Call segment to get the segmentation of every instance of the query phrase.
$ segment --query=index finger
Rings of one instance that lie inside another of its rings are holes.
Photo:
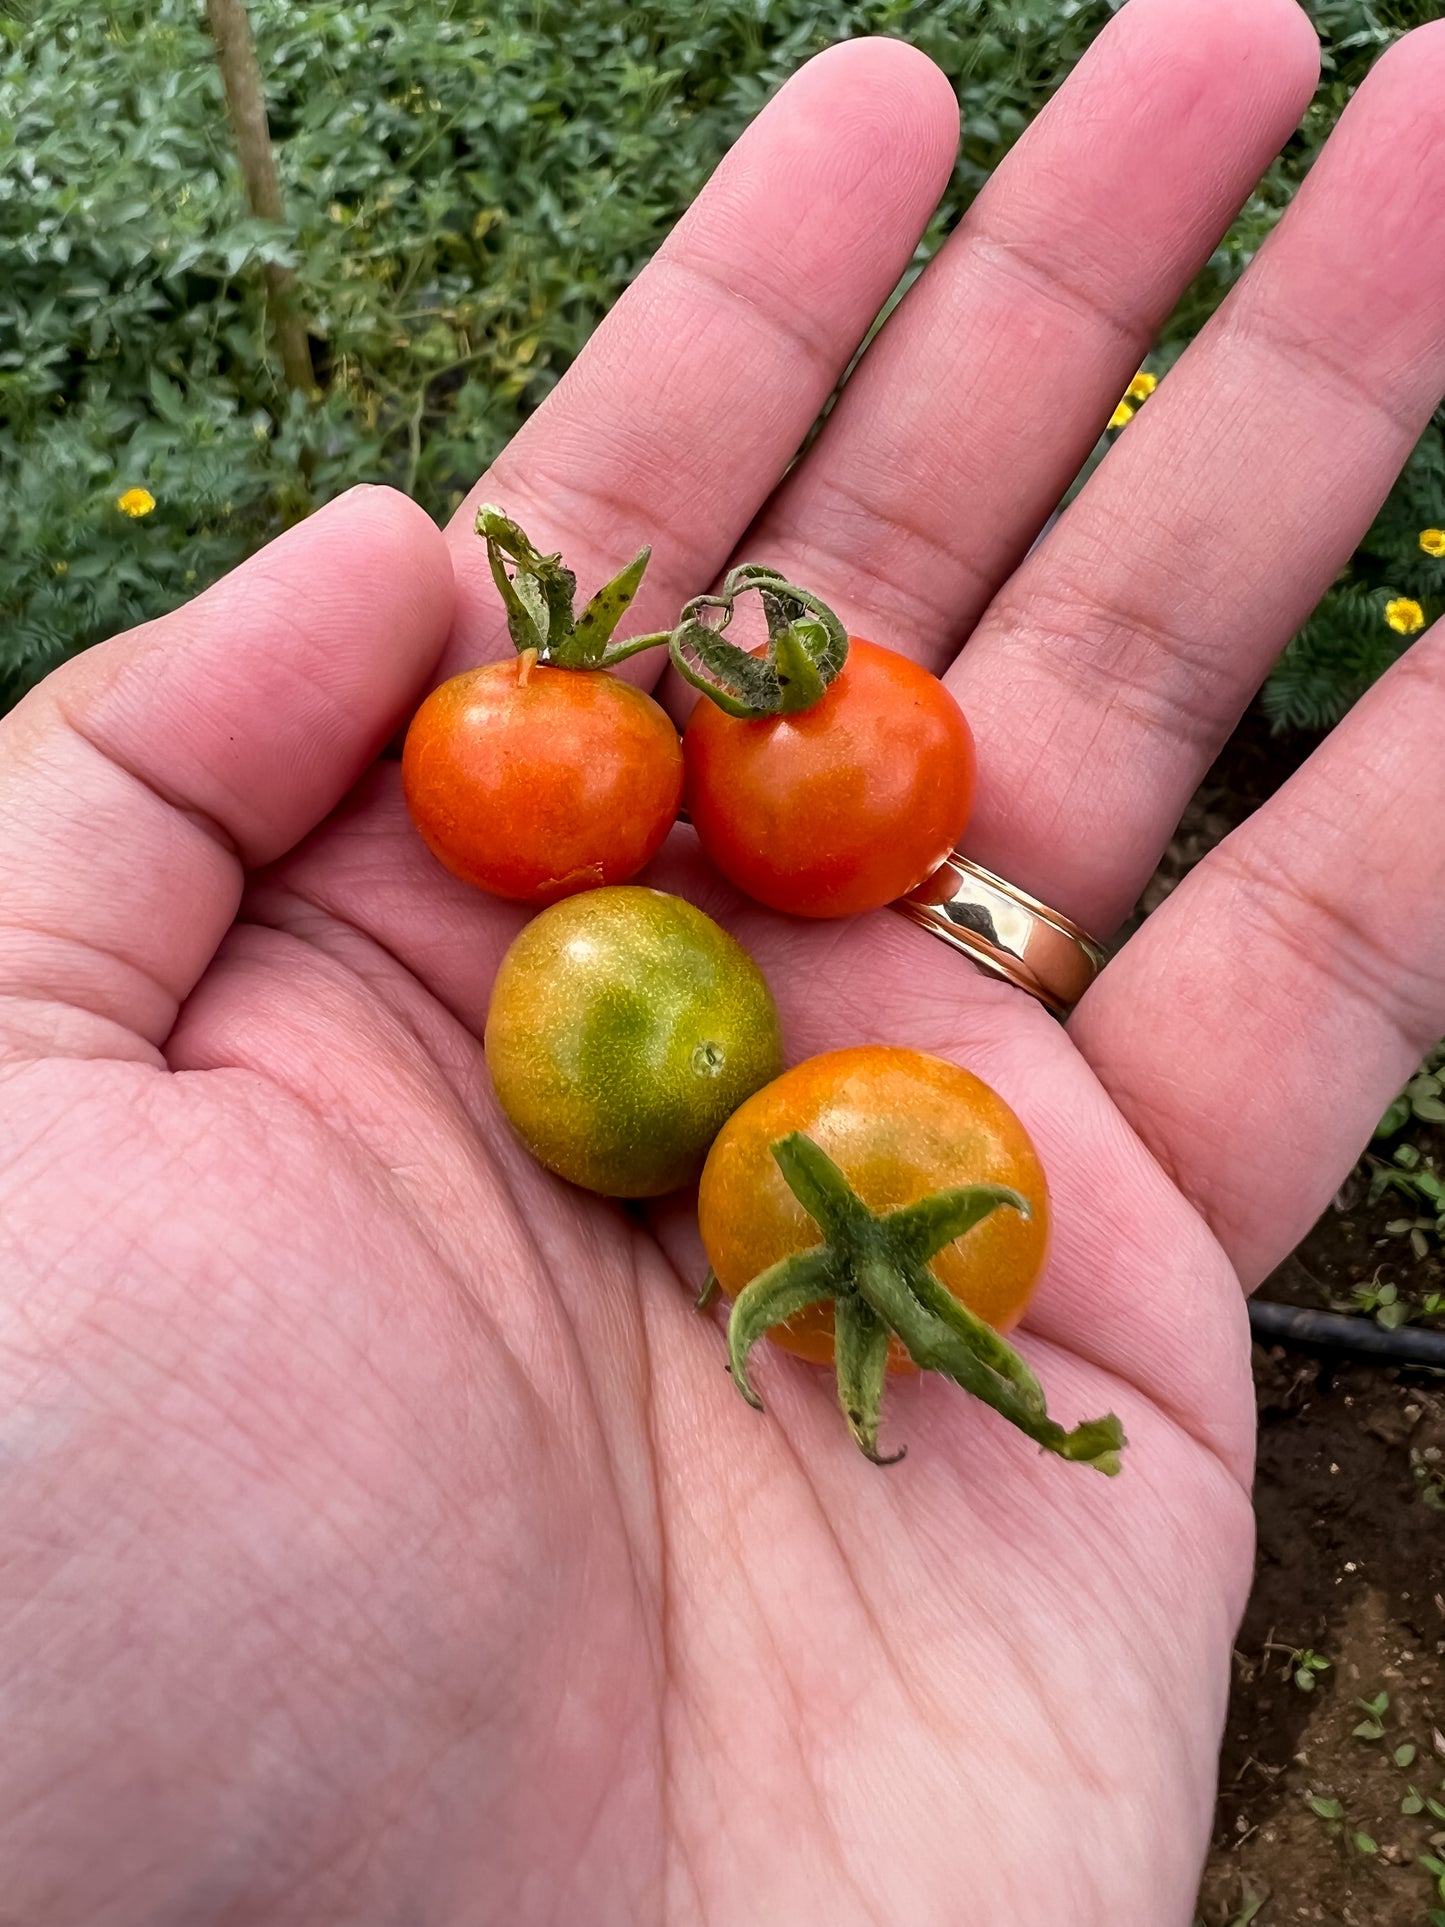
[[[614,573],[646,541],[657,550],[628,625],[636,633],[672,625],[682,601],[710,585],[740,533],[779,479],[907,263],[951,172],[959,115],[949,82],[931,60],[900,42],[878,39],[845,43],[817,57],[793,77],[742,137],[642,275],[607,317],[574,367],[469,495],[447,530],[457,575],[457,622],[441,675],[507,651],[504,623],[474,520],[480,501],[495,500],[521,522],[541,550],[560,550],[587,592]],[[650,656],[637,674],[657,673]]]

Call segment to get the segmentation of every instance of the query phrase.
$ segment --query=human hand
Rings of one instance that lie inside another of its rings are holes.
[[[945,670],[979,739],[982,790],[969,853],[1101,933],[1125,916],[1203,770],[1280,646],[1350,551],[1445,384],[1444,29],[1425,30],[1381,63],[1277,237],[1041,549],[1025,554],[1168,311],[1310,96],[1314,40],[1290,0],[1133,0],[997,177],[866,358],[807,460],[777,479],[913,248],[952,161],[954,101],[928,62],[891,42],[848,45],[813,63],[769,109],[446,536],[385,492],[348,496],[177,614],[58,672],[3,724],[0,831],[5,1276],[0,1451],[7,1711],[0,1803],[8,1911],[28,1923],[937,1923],[1184,1923],[1208,1827],[1230,1641],[1249,1581],[1251,1405],[1242,1296],[1308,1225],[1423,1046],[1445,1026],[1445,642],[1424,637],[1279,796],[1201,865],[1109,967],[1065,1030],[894,914],[806,927],[735,900],[678,832],[650,875],[725,919],[770,975],[793,1057],[864,1039],[912,1044],[975,1068],[1023,1116],[1052,1176],[1054,1255],[1021,1339],[1064,1423],[1113,1407],[1131,1439],[1120,1480],[1058,1464],[940,1380],[891,1388],[884,1440],[912,1450],[887,1473],[859,1460],[824,1372],[759,1355],[760,1419],[728,1383],[718,1329],[690,1309],[702,1265],[685,1200],[640,1218],[567,1189],[529,1162],[495,1112],[477,1038],[493,968],[522,917],[445,876],[404,819],[396,765],[373,761],[431,679],[507,646],[471,513],[495,498],[593,584],[650,535],[659,551],[635,619],[656,628],[739,552],[797,572],[865,633]]]

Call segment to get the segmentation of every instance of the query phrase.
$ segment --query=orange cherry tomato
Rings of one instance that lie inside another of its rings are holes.
[[[699,1191],[699,1223],[706,1254],[723,1291],[730,1299],[771,1266],[822,1241],[820,1232],[784,1180],[769,1147],[792,1132],[802,1132],[833,1160],[865,1205],[878,1212],[895,1209],[950,1187],[983,1183],[1009,1185],[1030,1201],[1031,1216],[1000,1208],[929,1261],[934,1274],[953,1296],[998,1331],[1008,1330],[1022,1314],[1045,1262],[1049,1223],[1047,1187],[1040,1161],[1021,1122],[997,1094],[972,1074],[950,1063],[909,1049],[864,1045],[823,1054],[796,1066],[747,1100],[723,1127],[706,1160]],[[768,1333],[784,1349],[821,1364],[833,1359],[833,1306],[825,1303],[808,1307]],[[898,1372],[916,1369],[895,1337],[889,1345],[888,1370]]]
[[[528,653],[463,673],[435,689],[416,712],[405,741],[401,771],[407,808],[430,850],[456,875],[496,895],[536,905],[630,878],[657,852],[677,814],[683,783],[682,750],[673,723],[650,696],[604,672],[541,666]]]
[[[961,710],[937,678],[901,654],[852,637],[844,667],[819,701],[807,710],[750,721],[730,716],[707,700],[698,702],[685,729],[686,805],[704,849],[719,870],[747,894],[773,908],[811,917],[838,917],[871,910],[905,895],[935,871],[960,839],[972,806],[977,768],[972,736]]]

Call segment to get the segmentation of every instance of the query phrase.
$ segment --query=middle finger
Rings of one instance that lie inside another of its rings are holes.
[[[739,555],[772,561],[783,555],[799,578],[877,623],[884,640],[940,672],[1060,500],[1161,324],[1295,124],[1315,82],[1318,43],[1294,0],[1131,0],[1009,156],[849,381],[816,446],[750,530]]]

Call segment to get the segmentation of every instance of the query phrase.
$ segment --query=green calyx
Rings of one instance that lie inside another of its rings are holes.
[[[643,650],[668,643],[668,633],[660,632],[613,643],[614,632],[635,597],[650,558],[650,547],[643,547],[626,567],[592,596],[579,615],[575,614],[576,578],[556,554],[539,553],[519,526],[495,507],[484,505],[477,514],[476,531],[485,538],[491,571],[506,609],[508,631],[519,654],[535,650],[538,662],[567,669],[605,669]]]
[[[764,1333],[812,1304],[833,1301],[839,1398],[854,1438],[873,1463],[894,1463],[877,1452],[879,1417],[890,1336],[897,1336],[919,1368],[941,1373],[989,1405],[1047,1451],[1115,1475],[1125,1441],[1120,1421],[1112,1414],[1066,1431],[1048,1416],[1042,1387],[1025,1362],[1000,1335],[952,1296],[929,1269],[929,1260],[1000,1207],[1030,1215],[1028,1199],[1006,1186],[974,1185],[944,1190],[881,1216],[862,1202],[837,1166],[803,1133],[793,1133],[770,1146],[784,1180],[822,1233],[822,1244],[781,1261],[747,1284],[732,1305],[727,1334],[730,1368],[739,1391],[757,1410],[763,1407],[747,1376],[747,1356]]]
[[[492,505],[479,509],[475,530],[485,539],[491,571],[505,607],[509,634],[519,654],[534,652],[538,662],[567,669],[606,669],[645,649],[666,645],[679,674],[729,714],[746,720],[802,711],[818,701],[842,668],[848,652],[848,637],[836,614],[811,592],[786,582],[778,571],[759,564],[744,564],[730,571],[719,594],[698,596],[684,606],[676,629],[613,642],[614,633],[640,587],[652,551],[646,546],[575,614],[576,578],[557,553],[540,554],[517,523]],[[768,626],[767,647],[759,657],[725,638],[738,595],[754,588],[760,593]]]
[[[728,714],[747,720],[800,712],[815,705],[841,670],[848,654],[848,636],[837,616],[818,596],[786,581],[778,571],[761,564],[743,564],[730,571],[719,595],[702,595],[687,603],[668,641],[670,657],[679,674]],[[768,628],[768,644],[759,656],[726,639],[738,595],[754,588],[760,593]],[[707,620],[704,612],[721,612],[717,619]]]

